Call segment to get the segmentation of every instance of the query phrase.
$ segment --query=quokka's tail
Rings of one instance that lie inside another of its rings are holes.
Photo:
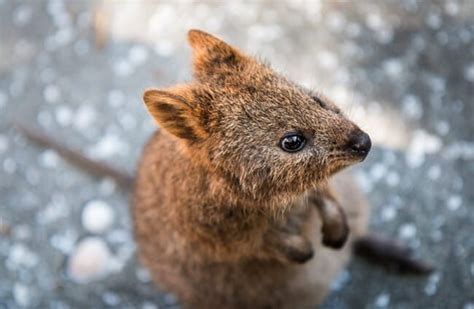
[[[433,266],[426,262],[413,256],[411,250],[405,246],[392,239],[372,234],[362,237],[355,242],[354,249],[355,254],[364,258],[374,263],[379,264],[400,273],[423,274],[429,274],[434,270]]]
[[[92,175],[96,177],[110,177],[126,190],[130,190],[133,184],[134,180],[133,176],[117,168],[111,166],[105,162],[97,161],[88,157],[80,151],[71,148],[53,138],[38,127],[34,125],[24,123],[16,119],[13,123],[14,127],[30,140],[40,146],[54,150],[62,157],[72,164]]]

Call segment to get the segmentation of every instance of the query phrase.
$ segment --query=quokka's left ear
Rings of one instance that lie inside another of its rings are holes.
[[[247,61],[249,61],[249,57],[242,52],[219,39],[203,31],[193,29],[188,32],[188,40],[192,49],[193,57],[193,65],[195,76],[199,79],[224,72],[229,69],[235,68],[235,66],[243,64]]]
[[[192,141],[197,141],[205,137],[206,133],[200,122],[201,112],[198,106],[195,106],[192,91],[189,86],[175,86],[164,90],[152,89],[146,90],[143,97],[144,101],[149,112],[161,128],[180,138]]]

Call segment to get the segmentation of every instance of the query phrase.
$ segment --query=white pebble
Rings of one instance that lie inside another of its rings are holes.
[[[113,306],[114,307],[120,304],[120,296],[117,294],[113,292],[107,291],[102,295],[102,299],[105,304],[109,306]]]
[[[389,305],[390,301],[390,295],[386,293],[381,293],[383,294],[378,295],[375,301],[375,306],[378,307],[386,307]]]
[[[15,25],[19,26],[23,26],[30,22],[32,15],[33,11],[31,7],[26,5],[23,5],[19,7],[13,12],[13,21]]]
[[[464,75],[465,79],[471,82],[474,82],[474,63],[472,63],[466,67],[464,73]]]
[[[57,167],[58,163],[60,159],[58,155],[55,151],[51,150],[46,150],[41,154],[39,158],[40,164],[44,167],[49,168],[53,168]]]
[[[53,235],[50,240],[51,246],[52,246],[57,249],[64,254],[69,254],[74,250],[76,239],[77,241],[77,235],[74,231],[70,230],[66,230],[64,233],[64,231],[60,233]]]
[[[398,78],[400,77],[402,72],[403,72],[403,66],[402,62],[398,59],[389,59],[383,63],[383,68],[386,73],[393,78]]]
[[[450,196],[447,202],[447,206],[449,210],[454,211],[456,211],[462,204],[462,200],[460,196],[454,195],[452,196]]]
[[[413,238],[416,234],[417,230],[415,226],[412,224],[405,224],[400,227],[399,234],[401,238],[406,239]]]
[[[433,165],[435,166],[431,166],[428,171],[428,176],[430,179],[431,180],[438,180],[441,175],[441,169],[439,165]]]
[[[111,157],[115,155],[128,153],[129,147],[118,135],[112,134],[106,134],[93,146],[89,149],[88,154],[94,157],[94,158],[103,159]]]
[[[400,182],[400,177],[397,172],[392,171],[388,173],[386,179],[387,184],[393,187],[397,186]]]
[[[68,107],[64,106],[59,106],[55,111],[55,116],[57,123],[64,127],[67,126],[69,126],[72,120],[73,116],[72,110]]]
[[[44,89],[43,94],[44,99],[49,103],[54,103],[58,102],[61,96],[60,89],[56,85],[52,84],[50,84]]]
[[[148,301],[146,301],[142,304],[141,308],[144,309],[158,309],[158,307],[154,304]]]
[[[428,279],[428,281],[424,289],[425,294],[429,296],[430,296],[434,295],[437,291],[438,287],[438,284],[440,280],[440,274],[438,273],[433,273]]]
[[[27,286],[23,284],[19,283],[15,283],[15,284],[13,288],[13,295],[16,303],[22,307],[26,307],[31,305],[31,299],[30,288]]]
[[[381,215],[383,221],[391,221],[396,217],[397,213],[396,209],[395,208],[391,206],[386,206],[388,207],[383,208]]]
[[[9,270],[16,270],[28,268],[33,268],[38,265],[39,261],[39,257],[32,251],[24,245],[20,243],[16,243],[12,245],[9,251],[8,257],[5,264]]]
[[[101,200],[92,200],[87,203],[84,207],[82,214],[82,224],[86,230],[92,233],[101,233],[107,230],[112,224],[114,220],[114,213],[110,205],[105,202]]]
[[[75,281],[79,283],[85,283],[104,278],[108,273],[108,264],[111,258],[111,253],[107,245],[101,238],[95,237],[87,237],[78,244],[68,261],[67,270],[68,275]]]
[[[88,105],[81,105],[75,114],[74,121],[74,125],[77,130],[83,130],[88,128],[93,122],[96,119],[97,115],[96,111],[90,106]]]
[[[447,14],[451,15],[452,16],[457,15],[459,11],[459,5],[455,2],[451,1],[447,1],[449,2],[446,2],[444,7]]]
[[[423,112],[422,105],[418,97],[417,97],[413,95],[408,95],[403,98],[402,103],[402,109],[405,115],[406,115],[410,118],[414,119],[418,119],[422,116]]]

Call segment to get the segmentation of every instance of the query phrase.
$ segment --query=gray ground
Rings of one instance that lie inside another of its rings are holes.
[[[163,86],[189,79],[189,51],[184,40],[187,28],[196,27],[216,33],[244,49],[269,59],[276,68],[303,84],[323,91],[340,103],[352,118],[368,131],[377,145],[366,162],[355,169],[373,207],[372,228],[406,242],[438,268],[430,277],[399,276],[356,259],[334,284],[334,291],[325,304],[325,308],[474,308],[474,101],[474,1],[378,1],[328,2],[310,1],[206,2],[200,4],[174,1],[119,1],[102,3],[85,1],[0,1],[0,308],[32,307],[51,308],[92,308],[113,306],[146,308],[174,306],[173,296],[156,294],[145,271],[136,264],[128,210],[128,194],[119,190],[108,180],[96,180],[64,162],[53,152],[33,146],[12,128],[10,122],[15,117],[37,124],[54,136],[91,155],[129,171],[133,170],[142,146],[154,127],[141,102],[142,89],[149,86]],[[67,275],[66,266],[78,243],[89,237],[104,241],[114,266],[90,283],[81,283]],[[114,221],[111,227],[96,235],[85,229],[81,220],[83,206],[92,200],[102,200],[114,210]]]

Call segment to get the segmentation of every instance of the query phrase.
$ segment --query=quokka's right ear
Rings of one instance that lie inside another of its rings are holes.
[[[197,141],[204,137],[205,132],[199,122],[200,116],[200,112],[197,107],[193,105],[193,97],[191,89],[187,86],[177,86],[163,90],[153,89],[146,90],[143,97],[144,101],[149,112],[161,128],[180,138],[192,141]]]
[[[231,69],[240,64],[242,64],[249,60],[249,57],[242,52],[214,36],[203,31],[193,29],[188,32],[188,40],[192,49],[193,59],[193,67],[195,75],[198,79],[211,75],[215,75],[227,69]]]

